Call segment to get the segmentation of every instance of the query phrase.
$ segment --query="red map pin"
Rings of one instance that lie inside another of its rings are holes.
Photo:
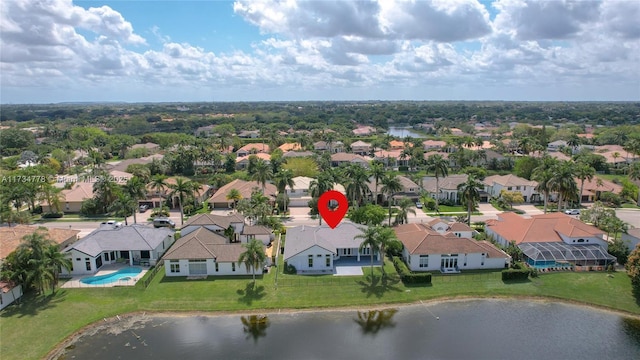
[[[320,214],[327,224],[327,225],[333,229],[342,221],[348,210],[348,201],[344,194],[334,190],[328,190],[319,197],[317,205]]]

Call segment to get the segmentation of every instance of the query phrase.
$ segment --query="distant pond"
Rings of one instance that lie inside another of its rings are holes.
[[[404,138],[408,136],[410,137],[417,138],[421,138],[425,136],[421,134],[416,132],[410,127],[390,127],[388,131],[387,130],[387,134],[397,137]]]
[[[469,300],[405,306],[375,310],[354,310],[210,316],[135,316],[97,327],[83,335],[62,354],[59,359],[263,359],[347,359],[351,360],[396,359],[640,359],[640,320],[625,317],[614,313],[578,306],[548,302],[505,300]]]

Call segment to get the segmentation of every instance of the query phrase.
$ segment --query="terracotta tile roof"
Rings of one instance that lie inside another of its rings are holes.
[[[240,148],[235,152],[237,152],[241,151],[250,152],[254,150],[258,152],[262,152],[269,153],[270,151],[269,145],[262,143],[252,143],[245,145]]]
[[[7,293],[12,290],[15,286],[13,283],[5,281],[0,281],[0,291],[3,293]]]
[[[5,227],[0,227],[0,259],[4,259],[9,254],[15,250],[20,244],[24,236],[30,235],[38,231],[44,234],[55,243],[61,246],[65,246],[76,241],[80,232],[79,230],[53,228],[49,229],[41,227],[22,225],[15,225],[17,226]]]
[[[608,180],[597,177],[592,177],[594,178],[590,180],[585,178],[584,185],[582,194],[584,195],[593,194],[597,191],[606,192],[610,192],[618,194],[622,191],[623,187]],[[579,178],[575,178],[576,184],[578,185],[578,189],[581,185],[581,181]],[[598,184],[601,183],[601,185]]]
[[[592,225],[588,225],[570,216],[560,213],[551,213],[531,216],[531,218],[526,218],[511,212],[498,214],[498,220],[487,221],[486,226],[499,235],[508,241],[514,241],[518,244],[525,242],[559,242],[563,241],[561,235],[568,237],[599,237],[605,233]]]
[[[244,162],[248,162],[250,157],[253,156],[254,156],[267,162],[269,162],[271,161],[271,157],[269,154],[263,153],[259,153],[255,154],[252,154],[248,156],[244,157],[237,157],[236,159],[236,163]]]
[[[205,228],[202,227],[197,230],[186,235],[178,240],[166,253],[162,258],[166,260],[193,259],[216,259],[217,262],[236,262],[243,251],[244,253],[244,248],[241,243],[229,243],[228,239]]]
[[[394,228],[397,237],[403,244],[410,254],[444,254],[461,253],[465,254],[474,253],[487,253],[489,257],[509,257],[490,243],[484,242],[479,242],[468,238],[458,237],[451,233],[444,235],[430,229],[422,224],[404,224]]]
[[[246,181],[237,179],[218,189],[214,194],[208,201],[210,203],[219,203],[230,202],[225,198],[231,189],[236,189],[239,191],[243,198],[250,198],[254,188],[262,189],[262,184],[255,181]],[[277,193],[277,189],[273,184],[267,183],[265,187],[265,196],[266,196],[274,200]]]
[[[533,186],[533,187],[537,186],[537,182],[528,180],[517,176],[512,174],[506,175],[495,175],[486,177],[483,182],[491,187],[495,183],[499,184],[503,186]]]
[[[278,148],[284,152],[291,151],[302,150],[302,147],[300,143],[285,143],[281,145]]]
[[[353,142],[351,145],[352,149],[354,147],[369,147],[372,145],[369,143],[365,142],[361,140],[360,140]]]
[[[445,147],[446,146],[446,142],[445,141],[437,140],[426,140],[422,142],[423,146],[427,148],[441,147]]]
[[[361,156],[356,154],[346,153],[336,153],[331,155],[331,161],[338,162],[351,162],[356,160],[360,160],[362,162],[368,162],[365,158]]]
[[[62,190],[61,194],[65,202],[81,202],[87,199],[93,198],[93,182],[81,182],[83,181],[74,183],[71,189]]]

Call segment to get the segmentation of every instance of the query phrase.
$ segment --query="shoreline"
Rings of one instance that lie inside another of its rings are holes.
[[[144,320],[146,316],[161,317],[184,317],[205,316],[212,317],[251,314],[262,314],[266,315],[323,312],[340,312],[364,310],[379,310],[398,307],[405,307],[421,305],[434,305],[451,302],[479,301],[484,300],[515,301],[526,301],[538,303],[558,303],[585,308],[640,320],[640,314],[631,313],[626,311],[613,309],[608,307],[576,301],[551,297],[531,296],[489,296],[485,297],[473,296],[455,296],[410,302],[390,303],[370,305],[305,308],[261,309],[238,310],[228,311],[177,311],[173,312],[163,311],[138,311],[117,315],[90,323],[75,331],[55,346],[52,350],[48,352],[44,359],[51,360],[57,359],[64,354],[65,350],[83,336],[91,332],[96,332],[103,329],[107,330],[116,328],[115,322],[125,321],[132,324]]]

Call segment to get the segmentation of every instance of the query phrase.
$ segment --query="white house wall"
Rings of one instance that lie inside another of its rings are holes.
[[[462,270],[489,269],[504,269],[506,264],[508,264],[508,258],[490,258],[485,256],[483,261],[483,257],[481,253],[476,253],[462,254],[463,253],[457,255],[458,263],[458,268]],[[423,271],[440,271],[441,265],[442,254],[430,254],[429,256],[428,267],[420,267],[420,255],[416,254],[411,255],[410,261],[408,261],[408,253],[405,248],[402,253],[410,270],[418,272]]]
[[[292,265],[299,271],[312,271],[333,270],[333,254],[329,251],[319,246],[315,245],[310,248],[286,260],[287,264]],[[308,256],[313,254],[313,267],[308,267]],[[325,259],[326,255],[330,255],[330,266],[326,266],[326,261]],[[316,255],[322,255],[319,257]]]
[[[233,263],[229,262],[218,262],[218,270],[217,272],[214,259],[207,259],[206,262],[207,276],[249,275],[253,274],[251,270],[247,271],[246,267],[242,264]],[[179,267],[179,272],[172,272],[171,264],[175,264],[175,260],[166,260],[164,264],[165,266],[165,275],[170,277],[181,276],[199,276],[202,274],[189,274],[189,260],[185,259],[177,260]],[[263,273],[261,268],[256,269],[256,275]],[[235,272],[233,269],[235,264]]]
[[[0,310],[3,309],[18,299],[23,295],[21,285],[17,285],[7,292],[5,293],[0,292],[1,294]]]

